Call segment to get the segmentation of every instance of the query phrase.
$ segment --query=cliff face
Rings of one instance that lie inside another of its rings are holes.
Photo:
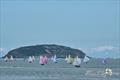
[[[48,57],[56,54],[58,58],[59,57],[65,57],[65,56],[70,54],[70,55],[74,56],[78,55],[79,57],[84,58],[85,54],[85,53],[80,50],[71,48],[70,47],[62,46],[53,44],[51,45],[42,45],[28,46],[22,47],[9,51],[7,55],[5,56],[10,56],[11,55],[16,58],[22,58],[30,56],[34,55],[33,56],[47,55]]]

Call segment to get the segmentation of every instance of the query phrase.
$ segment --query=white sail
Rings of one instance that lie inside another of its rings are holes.
[[[53,60],[54,64],[55,63],[57,62],[57,58],[56,55],[54,55]]]
[[[81,59],[77,56],[74,60],[73,65],[77,67],[80,67],[81,61]]]
[[[104,77],[108,76],[112,76],[113,72],[112,73],[112,69],[108,68],[106,68],[104,73]]]
[[[68,59],[68,57],[66,55],[65,61],[69,60]]]
[[[33,63],[31,62],[33,61],[31,56],[29,56],[28,61],[29,63]]]
[[[32,57],[32,61],[35,61],[35,57],[33,55]]]
[[[11,55],[10,60],[13,60],[13,56],[12,57]]]
[[[102,61],[103,64],[107,64],[107,59],[105,57]]]
[[[71,55],[69,55],[67,59],[67,63],[68,63],[72,64],[73,60],[71,57]]]
[[[57,58],[55,54],[54,56],[55,60]]]
[[[83,62],[87,63],[90,59],[89,59],[86,55],[83,61]]]
[[[6,62],[10,59],[6,56],[4,60],[5,60]]]

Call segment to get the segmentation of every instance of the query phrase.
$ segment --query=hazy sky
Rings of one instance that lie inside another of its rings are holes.
[[[1,0],[0,3],[0,12],[0,46],[0,51],[4,53],[5,52],[9,51],[11,49],[20,47],[26,45],[47,44],[57,44],[67,46],[74,48],[78,48],[81,49],[87,53],[88,55],[96,57],[103,57],[107,55],[107,56],[112,57],[119,57],[119,33],[120,33],[119,29],[120,25],[119,23],[120,19],[119,6],[119,0],[44,0]]]

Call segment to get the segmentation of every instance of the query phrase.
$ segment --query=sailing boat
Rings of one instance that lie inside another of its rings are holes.
[[[107,64],[107,59],[105,57],[102,61],[103,64]]]
[[[44,57],[42,56],[40,56],[39,61],[40,64],[43,65],[45,64]]]
[[[111,76],[112,76],[113,72],[112,73],[112,69],[108,68],[106,68],[104,73],[104,77]]]
[[[35,61],[35,57],[33,55],[32,57],[32,61]]]
[[[45,65],[46,64],[47,64],[48,59],[46,55],[44,58]]]
[[[11,55],[10,60],[13,60],[13,56],[12,57]]]
[[[87,64],[90,59],[86,56],[85,55],[83,62],[85,62]]]
[[[4,60],[6,61],[4,62],[6,62],[10,59],[6,56]]]
[[[68,59],[68,57],[66,55],[65,61],[69,60]]]
[[[77,56],[78,57],[75,57],[73,64],[75,67],[80,67],[81,63],[81,59]]]
[[[54,63],[57,63],[57,59],[56,55],[54,55],[52,60],[53,60]]]
[[[72,64],[74,60],[75,59],[70,56],[72,55],[69,55],[67,61],[67,63]]]
[[[31,56],[29,56],[28,61],[30,63],[34,62],[33,61]]]

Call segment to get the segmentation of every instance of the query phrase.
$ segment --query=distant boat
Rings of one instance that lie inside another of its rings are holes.
[[[35,57],[33,55],[32,57],[32,61],[35,61]]]
[[[46,60],[44,56],[40,56],[39,61],[40,64],[42,65],[46,64]]]
[[[12,55],[9,60],[14,60]]]
[[[71,60],[71,55],[68,55],[67,60],[66,58],[67,62],[67,63],[71,63],[71,62],[70,58]]]
[[[65,61],[69,60],[68,59],[68,57],[66,55]]]
[[[83,60],[84,63],[85,61],[86,65],[90,59],[86,56],[85,56]]]
[[[78,57],[75,57],[73,64],[75,67],[80,67],[81,63],[81,59],[77,56]]]
[[[107,58],[104,58],[102,61],[103,64],[107,64]]]
[[[46,65],[48,60],[47,56],[44,56],[44,61]]]
[[[108,68],[106,68],[104,73],[104,77],[111,76],[112,76],[113,72],[112,73],[112,69]]]
[[[57,63],[57,58],[55,54],[52,58],[52,61],[55,63]]]
[[[29,56],[28,61],[30,64],[31,62],[32,64],[33,60],[31,56]]]
[[[69,55],[67,61],[67,63],[72,64],[74,62],[74,58],[71,57],[71,55]]]
[[[6,63],[9,59],[7,56],[6,56],[4,59]]]

